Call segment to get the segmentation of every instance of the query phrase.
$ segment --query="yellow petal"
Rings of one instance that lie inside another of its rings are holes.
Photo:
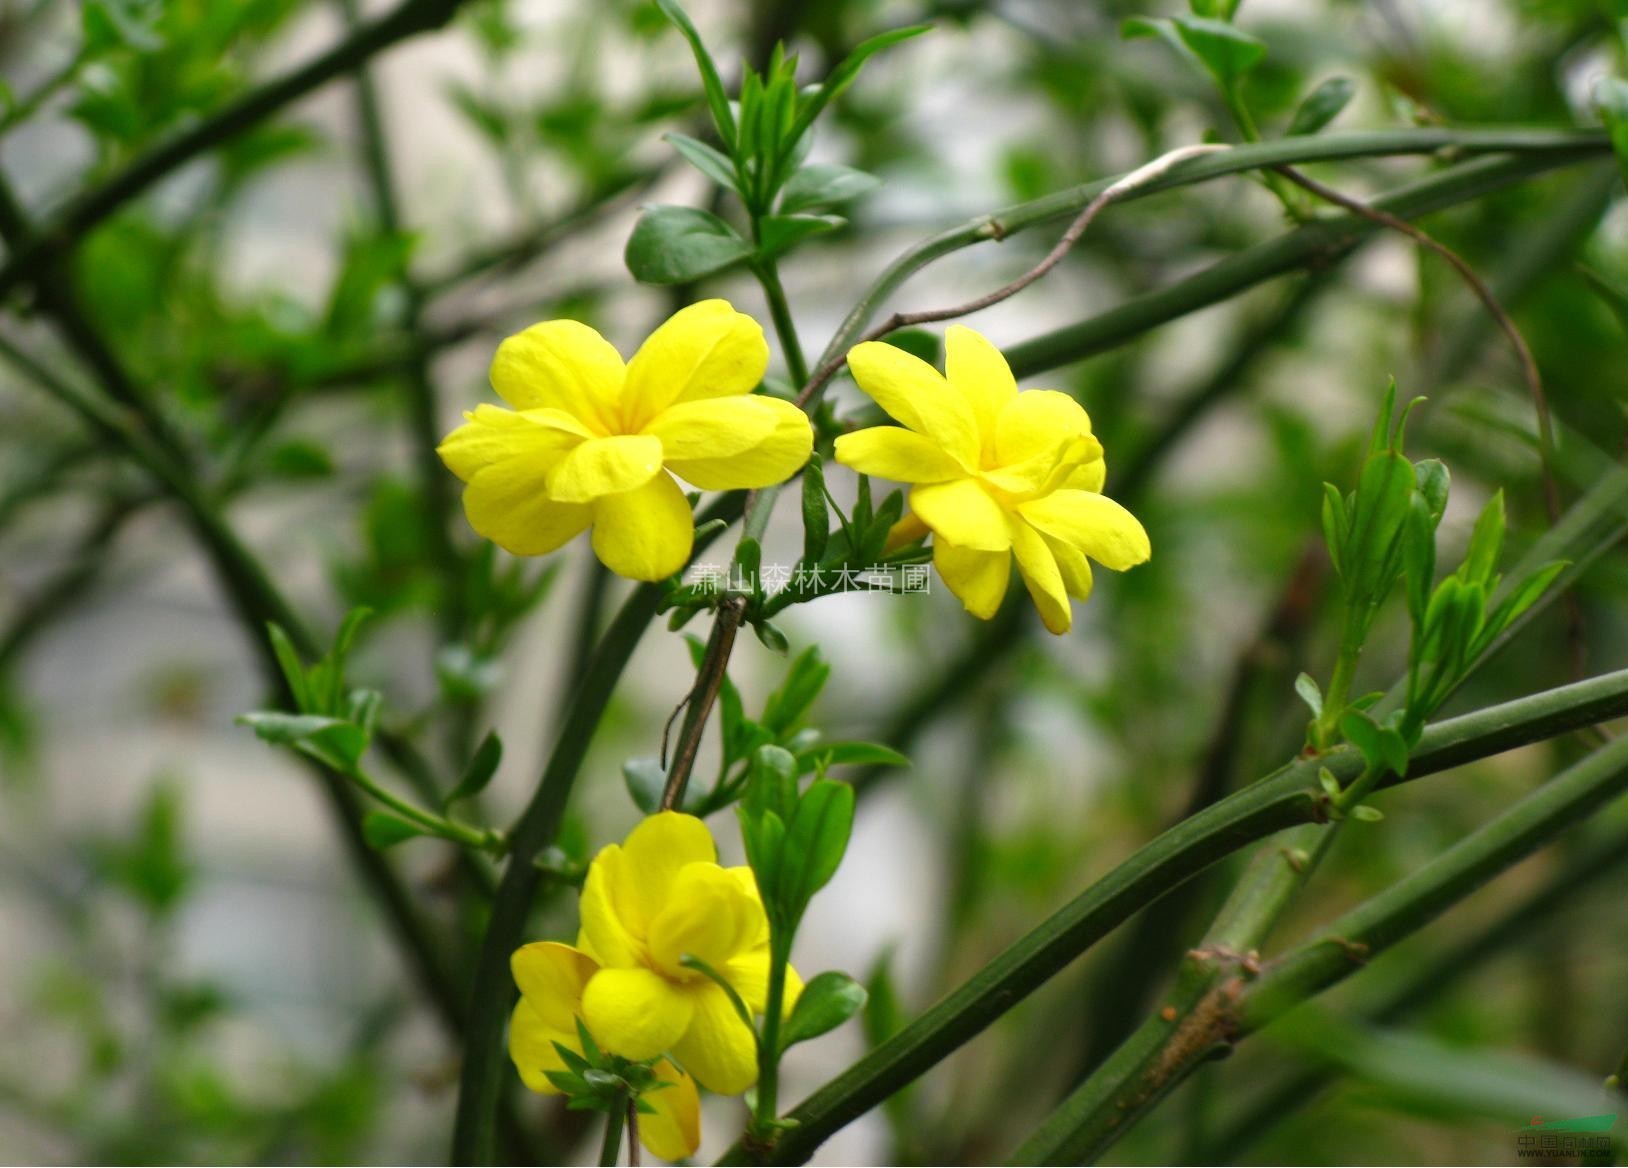
[[[1016,383],[1004,355],[983,335],[966,326],[950,325],[944,335],[946,378],[968,401],[977,422],[983,449],[993,454],[997,420],[1002,410],[1018,393]]]
[[[547,1024],[528,999],[521,998],[511,1016],[508,1034],[509,1053],[527,1089],[544,1094],[560,1094],[559,1090],[546,1078],[546,1072],[565,1070],[565,1064],[553,1044],[557,1042],[581,1054],[580,1042],[573,1026],[569,1031],[558,1029]]]
[[[650,923],[649,950],[654,965],[669,976],[687,980],[702,976],[682,967],[683,956],[693,955],[720,972],[728,961],[752,945],[765,916],[759,902],[744,889],[738,879],[712,861],[687,864],[668,885],[666,904]]]
[[[753,448],[767,437],[777,424],[777,413],[769,403],[774,400],[754,395],[679,403],[662,410],[641,431],[662,441],[664,459],[727,458]]]
[[[451,432],[436,449],[447,466],[458,478],[467,481],[487,466],[511,460],[523,460],[544,470],[588,435],[588,431],[574,418],[560,410],[546,409],[515,411],[483,403],[473,411],[465,413],[466,423]]]
[[[634,897],[627,873],[627,857],[620,845],[610,844],[601,849],[589,866],[579,906],[580,924],[577,947],[604,966],[628,967],[641,963],[644,951],[643,940],[649,916],[641,911],[642,902]]]
[[[906,510],[901,517],[890,529],[884,545],[884,554],[890,554],[908,545],[925,538],[930,530],[912,511]]]
[[[945,378],[925,362],[892,345],[880,342],[863,342],[849,351],[846,360],[857,384],[897,421],[931,440],[968,472],[978,467],[981,445],[976,419],[968,402]]]
[[[1100,453],[1095,457],[1075,467],[1059,485],[1057,489],[1068,488],[1100,493],[1104,485],[1106,477],[1106,466],[1104,460]]]
[[[837,461],[861,474],[873,475],[901,483],[937,482],[965,476],[965,469],[929,439],[911,430],[893,426],[877,426],[838,436],[835,442],[835,456]]]
[[[1002,409],[996,421],[995,450],[998,466],[1010,466],[1038,456],[1054,454],[1062,442],[1091,433],[1089,417],[1083,407],[1069,395],[1056,390],[1028,390],[1014,396]]]
[[[780,483],[800,471],[812,451],[813,431],[807,416],[791,402],[757,394],[751,400],[771,413],[774,427],[749,449],[723,457],[668,458],[667,466],[672,472],[702,490],[750,489]]]
[[[503,340],[491,363],[490,380],[497,393],[517,409],[556,408],[574,416],[598,435],[615,431],[616,408],[624,380],[624,364],[614,347],[592,328],[571,319],[541,322]]]
[[[1123,570],[1147,560],[1150,555],[1150,544],[1143,526],[1123,506],[1101,494],[1081,490],[1065,489],[1019,505],[1020,513],[1040,531],[1071,544],[1110,569]]]
[[[547,487],[550,497],[560,502],[589,503],[604,496],[630,491],[647,483],[659,473],[662,463],[662,445],[659,439],[643,435],[617,435],[587,440],[579,444],[557,462],[548,474]]]
[[[660,473],[642,486],[621,493],[603,496],[592,504],[593,531],[592,544],[597,557],[613,572],[633,580],[658,581],[681,570],[688,560],[693,544],[694,523],[689,501],[669,474]]]
[[[669,1085],[644,1095],[641,1099],[653,1109],[638,1115],[639,1142],[653,1155],[670,1162],[688,1159],[696,1153],[700,1144],[700,1113],[699,1096],[694,1080],[664,1058],[653,1067],[658,1080]]]
[[[768,983],[769,949],[765,944],[736,956],[719,970],[752,1012],[761,1014],[766,1010]],[[789,1015],[802,991],[804,985],[794,969],[788,965],[783,996],[783,1017]]]
[[[1072,621],[1072,613],[1065,584],[1057,563],[1041,534],[1021,519],[1014,517],[1010,520],[1013,554],[1028,591],[1048,631],[1060,635],[1069,631]]]
[[[755,1039],[722,989],[711,981],[701,981],[690,986],[693,1014],[688,1029],[670,1051],[680,1064],[703,1086],[719,1094],[729,1095],[742,1093],[757,1080]]]
[[[909,500],[911,511],[938,536],[960,547],[974,550],[1003,551],[1010,546],[1011,539],[1003,509],[978,482],[972,479],[963,478],[941,483],[918,485],[911,489]]]
[[[582,1017],[595,1041],[606,1050],[636,1061],[651,1058],[670,1050],[692,1024],[693,996],[649,968],[638,967],[629,969],[607,968],[599,970],[585,987],[582,1003]]]
[[[934,565],[942,579],[970,614],[981,619],[991,619],[998,609],[1007,589],[1010,573],[1010,554],[1006,551],[985,551],[961,548],[935,537],[933,548]]]
[[[545,494],[546,464],[522,459],[507,459],[480,470],[469,481],[462,497],[466,517],[476,532],[516,555],[543,555],[556,549],[584,530],[592,520],[592,511],[585,505],[554,502]]]
[[[620,850],[622,862],[612,893],[618,910],[636,934],[642,937],[649,937],[651,924],[667,903],[680,872],[694,863],[717,863],[716,844],[704,823],[696,817],[666,810],[642,820],[627,837]]]
[[[1058,566],[1068,595],[1079,600],[1087,600],[1092,590],[1093,580],[1090,565],[1083,552],[1072,545],[1048,535],[1041,533]]]
[[[760,384],[770,356],[761,326],[722,299],[710,299],[682,308],[653,332],[629,362],[623,399],[623,415],[630,429],[637,431],[672,403],[747,394]]]
[[[574,1031],[573,1020],[579,1012],[583,988],[600,966],[592,957],[570,946],[555,942],[538,942],[523,946],[511,955],[511,970],[522,995],[528,1000],[542,1021],[554,1029],[569,1033]]]

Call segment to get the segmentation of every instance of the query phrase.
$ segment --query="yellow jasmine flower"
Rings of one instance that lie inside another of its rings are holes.
[[[554,1044],[584,1054],[575,1021],[582,1014],[582,991],[600,967],[591,957],[569,946],[549,941],[526,945],[512,955],[511,968],[522,995],[512,1016],[509,1032],[509,1052],[527,1088],[547,1095],[560,1092],[547,1077],[547,1072],[567,1069]],[[642,1096],[653,1111],[639,1114],[639,1141],[654,1155],[673,1162],[693,1156],[700,1144],[699,1095],[693,1079],[665,1058],[654,1066],[658,1079],[669,1085]]]
[[[768,351],[760,325],[716,298],[687,306],[659,326],[625,365],[614,347],[592,328],[570,319],[541,322],[501,342],[489,371],[493,388],[513,409],[481,404],[439,446],[440,457],[466,485],[463,507],[475,531],[516,555],[545,555],[591,526],[593,550],[611,571],[638,580],[660,580],[684,568],[693,543],[693,515],[675,475],[701,490],[756,488],[785,480],[807,462],[813,433],[804,413],[789,402],[752,393],[767,369]]]
[[[1092,436],[1087,412],[1069,395],[1053,390],[1018,391],[1006,359],[990,341],[968,327],[952,325],[945,334],[945,373],[889,344],[867,341],[850,350],[846,360],[859,387],[902,425],[863,429],[836,439],[835,458],[858,472],[910,484],[909,510],[890,538],[894,546],[932,532],[935,568],[970,613],[985,620],[993,616],[1005,594],[1013,558],[1048,631],[1067,633],[1073,621],[1069,598],[1086,599],[1093,583],[1087,556],[1116,571],[1148,560],[1151,548],[1143,527],[1124,507],[1100,493],[1106,473],[1100,443]]]

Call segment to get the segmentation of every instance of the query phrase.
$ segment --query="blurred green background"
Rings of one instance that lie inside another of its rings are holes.
[[[641,201],[708,206],[715,196],[660,137],[702,125],[693,61],[652,4],[625,0],[473,0],[431,28],[224,139],[83,234],[48,282],[11,292],[0,321],[0,1156],[6,1162],[441,1162],[459,1051],[348,865],[311,776],[231,722],[267,697],[253,644],[180,511],[38,383],[133,387],[159,411],[236,533],[319,630],[358,604],[374,609],[354,664],[433,773],[453,773],[477,735],[497,726],[508,748],[486,814],[505,823],[528,795],[561,715],[561,670],[621,596],[579,544],[541,562],[480,549],[424,444],[489,395],[484,368],[500,337],[541,318],[588,320],[627,353],[679,303],[715,294],[766,320],[757,286],[738,274],[671,291],[634,284],[620,257]],[[948,596],[833,596],[785,621],[794,650],[817,643],[835,671],[814,721],[833,736],[890,742],[915,760],[911,770],[869,774],[849,861],[804,926],[797,963],[872,978],[872,1015],[789,1059],[786,1098],[794,1102],[911,1015],[1188,808],[1267,772],[1298,749],[1305,718],[1291,680],[1330,661],[1337,629],[1317,519],[1324,479],[1348,485],[1387,378],[1430,399],[1410,428],[1411,452],[1445,459],[1456,477],[1446,543],[1460,546],[1483,498],[1507,490],[1515,555],[1545,528],[1531,409],[1507,345],[1447,265],[1392,235],[1030,381],[1078,394],[1108,450],[1109,486],[1151,532],[1152,563],[1100,585],[1061,641],[1017,611],[980,627]],[[805,347],[817,351],[886,260],[933,231],[1235,131],[1208,81],[1157,39],[1122,40],[1121,21],[1183,11],[1170,2],[695,2],[691,12],[727,71],[786,39],[811,77],[880,28],[930,21],[934,31],[877,57],[824,125],[813,156],[874,171],[885,184],[782,270]],[[0,211],[10,240],[207,117],[393,10],[313,0],[8,0],[0,5]],[[1319,83],[1349,77],[1356,95],[1331,128],[1593,124],[1592,84],[1624,69],[1626,15],[1604,0],[1245,0],[1237,22],[1270,47],[1245,92],[1268,138]],[[1333,996],[1466,1051],[1538,1055],[1603,1079],[1628,1047],[1628,859],[1569,838],[1477,896]],[[1554,408],[1561,495],[1572,500],[1620,458],[1628,428],[1628,225],[1618,169],[1600,158],[1470,201],[1422,221],[1488,278],[1533,346]],[[828,1143],[820,1162],[982,1163],[1004,1155],[1145,1010],[1224,886],[1212,876],[1155,907],[902,1097]],[[1263,1042],[1205,1070],[1113,1151],[1123,1163],[1512,1163],[1522,1114],[1490,1115],[1370,1072],[1297,1085],[1285,1076],[1320,1056]],[[1263,183],[1239,176],[1112,208],[1046,283],[971,321],[1005,347],[1179,281],[1288,229]],[[1387,819],[1348,832],[1290,937],[1405,874],[1578,753],[1560,740],[1381,797]],[[687,648],[661,630],[647,636],[592,751],[564,844],[579,859],[633,823],[620,763],[655,753],[663,722],[690,682]],[[439,843],[415,840],[390,853],[461,971],[472,961],[481,914]],[[1045,229],[954,256],[895,296],[897,308],[935,307],[997,287],[1040,258],[1056,237]],[[1543,617],[1455,700],[1467,709],[1567,681],[1575,666],[1559,608]],[[1578,586],[1591,673],[1623,664],[1628,561],[1608,548]],[[517,1155],[586,1157],[574,1127],[540,1099],[519,1099]],[[1311,168],[1348,191],[1372,195],[1452,161],[1410,158]],[[755,707],[786,665],[744,637],[731,674]],[[1389,683],[1406,648],[1396,611],[1365,659],[1367,689]],[[782,507],[764,559],[791,563],[799,546],[794,508]],[[543,903],[529,937],[570,929],[573,904]],[[739,1131],[728,1105],[709,1113],[709,1152]]]

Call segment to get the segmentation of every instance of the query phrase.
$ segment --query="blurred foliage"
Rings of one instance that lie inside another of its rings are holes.
[[[350,77],[251,125],[76,239],[56,282],[168,427],[208,495],[313,614],[373,608],[351,669],[385,698],[391,780],[413,790],[465,771],[509,681],[575,675],[621,592],[576,561],[517,562],[476,543],[423,466],[424,385],[433,429],[482,397],[481,370],[497,337],[539,318],[569,314],[626,339],[671,306],[621,267],[639,205],[658,196],[750,237],[748,219],[662,139],[717,140],[691,61],[653,2],[470,0],[446,30],[379,64],[384,185]],[[1054,644],[1006,613],[998,651],[967,654],[984,633],[950,604],[879,603],[874,654],[842,644],[798,660],[781,696],[828,663],[837,680],[775,724],[726,709],[736,736],[714,782],[739,785],[763,741],[817,757],[802,720],[812,705],[839,777],[861,777],[859,824],[875,785],[905,786],[937,872],[911,888],[938,932],[875,966],[865,1023],[873,1046],[1164,825],[1292,758],[1305,727],[1292,679],[1334,659],[1339,593],[1318,547],[1321,482],[1353,483],[1386,378],[1429,399],[1409,425],[1410,448],[1451,465],[1459,508],[1445,517],[1443,563],[1456,565],[1483,500],[1504,489],[1512,557],[1546,530],[1530,406],[1504,343],[1451,270],[1405,241],[1386,239],[1043,376],[1084,401],[1108,452],[1109,483],[1153,533],[1154,560],[1120,582],[1103,580],[1071,639]],[[439,1161],[457,1050],[399,972],[362,962],[390,938],[336,886],[329,931],[366,937],[327,978],[333,1000],[289,1002],[267,974],[207,952],[205,908],[239,882],[315,881],[292,861],[226,855],[209,822],[232,709],[207,669],[186,696],[165,702],[163,670],[242,654],[247,677],[252,636],[198,620],[217,651],[119,631],[149,604],[169,615],[172,563],[208,565],[184,520],[72,415],[34,393],[26,362],[79,386],[105,371],[37,291],[11,290],[0,324],[0,917],[9,936],[0,959],[0,1154],[105,1163]],[[888,256],[961,220],[1124,170],[1185,142],[1283,134],[1419,126],[1628,126],[1628,14],[1616,0],[1237,4],[1235,38],[1172,0],[911,0],[885,5],[792,2],[695,6],[730,86],[744,57],[772,81],[774,43],[794,47],[805,86],[881,30],[926,22],[933,31],[878,56],[832,107],[809,158],[881,179],[783,262],[795,313],[814,346]],[[1489,1047],[1603,1079],[1628,1047],[1622,865],[1603,870],[1394,1018],[1396,1047],[1327,1029],[1206,1068],[1112,1153],[1120,1162],[1483,1162],[1511,1158],[1521,1116],[1443,1090],[1424,1115],[1395,1064],[1422,1057],[1448,1082]],[[0,2],[0,176],[37,226],[82,193],[346,35],[347,8],[324,0]],[[1628,435],[1628,239],[1619,172],[1594,162],[1489,194],[1423,220],[1496,288],[1536,355],[1557,421],[1559,487],[1570,503],[1620,460]],[[1159,993],[1170,962],[1198,940],[1224,882],[1214,873],[1155,909],[1156,946],[1120,999],[1102,986],[1134,923],[933,1076],[889,1102],[883,1159],[913,1164],[1002,1158]],[[1166,286],[1274,236],[1315,209],[1240,176],[1113,208],[1051,278],[988,320],[1004,345]],[[1568,738],[1378,798],[1388,816],[1341,843],[1291,935],[1401,878],[1582,751]],[[602,726],[591,791],[547,861],[568,876],[631,815],[615,773],[650,800],[648,760],[687,678],[667,677],[655,697],[620,697]],[[401,865],[456,978],[466,978],[485,915],[481,879],[427,840],[405,843]],[[1565,614],[1554,608],[1457,692],[1450,713],[1562,683],[1573,671]],[[1628,559],[1608,546],[1575,583],[1591,672],[1624,661]],[[1547,855],[1373,969],[1383,987],[1486,927],[1561,864]],[[995,286],[1047,250],[1046,228],[947,264],[900,292],[901,306],[934,305]],[[521,1110],[506,1151],[526,1163],[585,1154],[557,1113]],[[1385,191],[1453,158],[1345,162],[1314,173],[1351,191]],[[1405,614],[1391,609],[1377,622],[1358,689],[1388,684],[1406,665]],[[1348,1078],[1257,1116],[1249,1108],[1303,1060],[1330,1062]],[[553,733],[561,717],[541,694],[506,703],[510,753]],[[764,316],[746,281],[702,267],[677,273],[680,298],[717,290]],[[151,723],[191,743],[173,777],[134,743]],[[549,936],[567,916],[556,893],[540,897],[531,931]],[[270,951],[306,944],[274,910],[247,928],[287,929]],[[905,665],[884,684],[843,673],[882,659]],[[912,757],[909,771],[857,748],[875,740]],[[1331,1000],[1359,1014],[1374,991],[1358,983]],[[799,651],[819,628],[807,617],[785,621]],[[511,806],[500,780],[473,805]]]

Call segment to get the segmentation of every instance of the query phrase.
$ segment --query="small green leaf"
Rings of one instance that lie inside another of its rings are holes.
[[[1319,783],[1324,792],[1332,798],[1338,798],[1342,791],[1339,781],[1327,767],[1320,767],[1318,775]]]
[[[821,456],[816,452],[811,455],[802,475],[802,514],[804,530],[803,562],[811,566],[819,564],[829,541],[830,528]]]
[[[286,631],[277,622],[268,622],[267,634],[280,668],[287,683],[296,706],[301,712],[309,710],[310,698],[304,666]]]
[[[866,989],[846,973],[827,971],[815,976],[806,983],[782,1032],[781,1046],[782,1050],[825,1034],[841,1025],[864,1008],[868,997]]]
[[[811,646],[796,658],[788,670],[785,682],[766,699],[761,723],[778,739],[783,738],[794,729],[825,686],[831,672],[831,666],[823,660],[817,646]]]
[[[656,206],[647,209],[641,216],[628,240],[625,252],[626,267],[638,281],[654,284],[670,284],[686,282],[720,271],[751,256],[753,248],[719,217],[701,209],[673,206]]]
[[[760,259],[768,260],[780,257],[808,238],[830,232],[844,225],[847,221],[839,216],[798,214],[768,216],[759,221],[759,240],[757,254]]]
[[[489,784],[501,760],[503,748],[501,740],[495,731],[489,731],[482,740],[466,766],[458,782],[445,799],[443,808],[449,808],[458,801],[476,796]]]
[[[856,79],[865,62],[876,52],[930,30],[931,25],[916,25],[883,32],[862,42],[832,70],[823,83],[812,90],[784,140],[793,145],[808,130],[827,105]]]
[[[787,825],[782,864],[782,905],[795,915],[819,889],[825,886],[836,873],[851,836],[855,791],[847,784],[819,778],[804,793]]]
[[[793,174],[784,187],[778,209],[781,215],[835,208],[857,199],[880,186],[881,180],[868,172],[836,164],[811,164],[803,167]]]
[[[1568,565],[1563,561],[1542,566],[1513,587],[1488,620],[1485,634],[1488,640],[1499,635],[1532,606],[1548,589]]]
[[[1267,48],[1263,42],[1225,22],[1193,16],[1178,16],[1173,19],[1178,34],[1186,45],[1204,64],[1224,90],[1231,91],[1264,57]]]
[[[249,727],[259,738],[274,744],[293,744],[309,738],[320,731],[347,724],[340,719],[323,715],[303,714],[292,714],[275,711],[255,711],[241,715],[236,719],[238,723]]]
[[[767,648],[778,655],[785,656],[789,654],[789,641],[784,632],[771,622],[765,619],[760,619],[753,622],[752,627],[759,641]]]
[[[1494,493],[1482,510],[1474,527],[1465,560],[1458,573],[1459,577],[1467,583],[1488,584],[1495,568],[1504,537],[1505,517],[1502,490]]]
[[[1434,522],[1438,524],[1445,511],[1450,492],[1450,474],[1446,466],[1438,459],[1424,459],[1414,464],[1416,484]]]
[[[816,745],[800,753],[799,758],[811,763],[818,762],[828,767],[843,765],[875,765],[896,768],[905,768],[911,765],[910,760],[899,752],[882,744],[860,741],[840,741]]]
[[[763,745],[753,752],[749,766],[746,795],[742,805],[743,811],[753,818],[772,812],[784,820],[790,819],[796,807],[798,770],[796,760],[787,750],[775,745]]]
[[[720,138],[732,150],[736,142],[736,131],[730,105],[719,73],[698,32],[681,6],[674,0],[657,0],[658,7],[689,43],[701,76],[707,102]]]
[[[363,836],[368,845],[379,850],[387,849],[408,839],[428,834],[421,828],[398,817],[383,812],[373,811],[364,816],[362,827]]]
[[[1341,733],[1360,752],[1371,769],[1392,771],[1400,776],[1406,773],[1408,760],[1406,744],[1394,728],[1380,726],[1366,712],[1348,709],[1339,722]]]
[[[1367,822],[1381,822],[1385,817],[1382,812],[1368,804],[1362,804],[1351,809],[1349,813],[1352,818]]]
[[[1325,482],[1321,517],[1326,546],[1336,574],[1343,579],[1345,572],[1345,547],[1349,537],[1349,518],[1344,498],[1334,484]]]
[[[1334,77],[1326,80],[1318,86],[1304,99],[1296,110],[1286,132],[1288,136],[1309,135],[1317,133],[1333,121],[1351,100],[1356,90],[1356,82],[1346,77]]]
[[[1297,693],[1310,709],[1314,718],[1320,717],[1322,713],[1323,701],[1322,694],[1317,682],[1308,673],[1300,672],[1295,681],[1294,686]]]
[[[678,152],[699,171],[727,190],[737,190],[737,177],[732,163],[728,157],[711,146],[692,137],[676,132],[669,132],[663,136]]]
[[[657,813],[665,786],[666,775],[657,758],[637,758],[625,761],[622,766],[624,781],[633,802],[641,813],[648,816]]]

